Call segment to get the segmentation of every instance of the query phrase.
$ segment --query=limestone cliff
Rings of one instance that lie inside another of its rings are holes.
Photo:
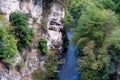
[[[62,6],[58,4],[53,4],[53,6],[51,8],[51,12],[48,16],[47,29],[48,27],[48,33],[45,37],[47,38],[48,42],[49,49],[53,49],[57,48],[59,50],[57,51],[62,51],[62,43],[63,45],[62,36],[61,29],[63,29],[62,19],[64,16],[65,15],[64,10]]]
[[[9,21],[9,17],[10,13],[17,11],[20,11],[24,13],[28,16],[29,27],[31,27],[33,28],[35,33],[35,37],[32,50],[24,50],[23,54],[27,55],[25,65],[23,69],[20,72],[15,70],[11,69],[8,70],[1,62],[0,65],[0,80],[32,80],[31,75],[31,73],[35,70],[39,69],[44,70],[45,57],[43,56],[39,56],[38,58],[37,51],[36,47],[38,43],[38,39],[43,36],[44,37],[48,40],[48,46],[49,50],[51,49],[55,49],[59,51],[60,53],[62,50],[62,43],[63,45],[61,29],[63,29],[62,19],[64,16],[65,15],[63,6],[59,4],[55,3],[53,3],[49,10],[50,10],[46,17],[45,17],[47,20],[47,32],[48,33],[44,34],[39,30],[39,26],[41,23],[42,25],[41,20],[43,16],[43,11],[45,10],[43,6],[43,1],[41,0],[0,0],[0,13],[4,15]],[[14,61],[14,66],[21,61],[23,61],[23,59],[18,52]]]

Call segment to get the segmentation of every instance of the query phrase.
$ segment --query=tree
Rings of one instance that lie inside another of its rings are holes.
[[[108,10],[102,10],[98,8],[94,8],[88,7],[87,9],[80,18],[78,22],[78,26],[76,28],[76,32],[73,38],[74,42],[77,42],[78,44],[82,44],[81,41],[81,39],[86,41],[87,39],[87,41],[92,40],[94,40],[97,45],[96,44],[96,48],[98,45],[98,47],[102,47],[103,44],[106,37],[110,35],[112,30],[114,30],[117,26],[118,28],[119,24],[118,21],[117,16],[115,16],[113,12]],[[84,42],[83,40],[82,42]],[[100,44],[97,44],[98,43]]]
[[[67,30],[71,28],[73,23],[73,18],[69,12],[67,10],[66,13],[64,20],[63,18],[64,25],[64,29]]]
[[[82,12],[82,13],[78,21],[77,22],[77,27],[75,29],[75,35],[73,36],[73,40],[76,45],[77,45],[78,49],[82,49],[83,53],[80,59],[79,58],[80,69],[79,67],[81,74],[81,80],[109,80],[109,75],[115,72],[115,65],[112,64],[110,55],[108,53],[109,51],[107,50],[112,48],[107,48],[114,44],[119,47],[120,46],[116,45],[117,43],[118,42],[113,42],[118,40],[118,37],[114,37],[115,35],[113,37],[113,33],[117,33],[116,34],[120,32],[116,30],[117,29],[119,29],[119,22],[117,17],[114,13],[114,12],[110,10],[104,9],[104,7],[99,7],[101,6],[102,3],[98,3],[100,4],[100,6],[97,6],[97,1],[95,1],[91,0],[87,2],[88,5],[86,7]],[[111,54],[116,54],[114,53],[113,53]]]
[[[113,58],[114,62],[118,62],[120,57],[119,53],[120,51],[120,42],[119,44],[120,38],[120,33],[119,35],[120,31],[120,27],[117,28],[111,32],[111,34],[105,41],[104,47],[103,48],[108,50],[111,55],[112,55],[112,60]]]
[[[109,9],[113,10],[115,3],[111,0],[101,0],[98,2],[102,2],[101,3],[104,7],[105,9]]]
[[[97,53],[97,55],[94,51],[96,43],[95,45],[94,41],[89,41],[91,42],[88,42],[86,47],[84,47],[83,51],[83,55],[79,61],[80,67],[80,71],[82,75],[81,76],[81,80],[109,80],[109,74],[111,74],[116,71],[115,70],[114,66],[110,63],[110,58],[108,54],[106,53]]]

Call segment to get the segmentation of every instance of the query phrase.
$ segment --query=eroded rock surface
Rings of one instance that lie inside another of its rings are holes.
[[[12,12],[20,11],[26,14],[28,17],[29,26],[33,28],[35,33],[35,37],[33,45],[33,47],[35,48],[30,51],[24,50],[24,54],[26,55],[26,61],[24,67],[21,71],[19,71],[12,69],[8,69],[0,66],[0,80],[32,80],[31,73],[39,68],[42,70],[46,70],[44,68],[45,61],[45,57],[43,56],[38,56],[37,49],[35,49],[37,47],[40,37],[42,36],[46,38],[48,42],[48,46],[49,50],[52,49],[56,49],[61,52],[62,50],[62,43],[63,45],[61,29],[63,29],[63,25],[61,21],[64,16],[65,15],[63,6],[59,4],[55,3],[53,3],[53,5],[50,10],[50,13],[47,18],[47,34],[44,34],[40,32],[39,27],[37,24],[40,24],[43,16],[42,15],[43,9],[44,11],[42,4],[42,0],[0,0],[0,13],[4,15],[9,21],[9,17]],[[23,61],[23,57],[21,57],[19,51],[16,56],[14,61],[13,66],[16,66],[19,62]],[[0,64],[1,66],[1,62]]]
[[[62,45],[63,43],[62,38],[62,34],[60,30],[63,29],[62,18],[64,18],[65,13],[64,10],[63,6],[59,4],[53,4],[53,6],[51,8],[51,12],[49,16],[48,17],[48,24],[47,22],[48,34],[47,33],[46,37],[48,41],[49,50],[50,49],[56,49],[56,47],[58,51],[62,51]]]

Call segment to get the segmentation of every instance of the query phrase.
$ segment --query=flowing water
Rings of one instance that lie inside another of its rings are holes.
[[[65,57],[65,63],[61,66],[60,71],[58,75],[60,79],[61,80],[80,80],[79,77],[80,79],[80,75],[77,69],[78,68],[77,59],[74,53],[75,51],[75,46],[72,45],[72,37],[74,33],[75,32],[69,31],[67,31],[67,35],[69,40],[69,44],[68,49],[66,53],[63,54],[65,54],[64,59]]]

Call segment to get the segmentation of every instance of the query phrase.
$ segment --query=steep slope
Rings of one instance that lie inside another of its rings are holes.
[[[64,9],[62,5],[55,3],[53,3],[53,4],[49,10],[49,15],[48,13],[46,17],[43,16],[44,7],[43,6],[43,1],[41,0],[0,0],[0,13],[4,15],[5,15],[6,19],[10,20],[9,19],[10,14],[13,12],[19,11],[25,13],[28,17],[29,27],[31,27],[33,28],[35,33],[35,37],[33,42],[32,49],[30,50],[25,48],[23,53],[26,57],[25,60],[26,58],[25,62],[24,61],[24,57],[21,56],[19,52],[17,54],[14,60],[13,64],[14,68],[18,63],[22,62],[26,63],[23,65],[25,66],[21,69],[23,70],[18,71],[14,69],[9,69],[4,67],[3,63],[0,63],[0,80],[32,80],[32,78],[31,73],[38,69],[45,71],[44,65],[45,61],[45,56],[38,56],[37,50],[38,42],[39,44],[39,39],[42,37],[46,38],[48,42],[48,46],[49,50],[53,49],[59,51],[57,52],[61,52],[62,50],[62,44],[63,44],[62,40],[62,36],[61,29],[63,28],[62,17],[63,19],[65,12],[64,14]],[[47,28],[47,32],[46,34],[41,31],[41,29],[40,25],[42,24],[41,21],[44,17],[47,21],[46,20]]]

